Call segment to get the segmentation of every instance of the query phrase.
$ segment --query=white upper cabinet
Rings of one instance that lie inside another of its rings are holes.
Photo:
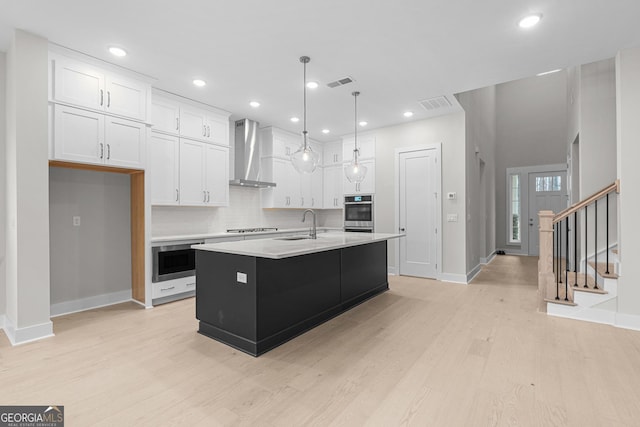
[[[147,121],[147,110],[150,94],[150,86],[146,83],[127,78],[115,73],[107,71],[80,61],[75,60],[55,54],[52,58],[53,63],[52,94],[52,101],[95,110],[136,120]]]
[[[90,164],[98,164],[137,169],[144,169],[145,165],[146,143],[146,126],[141,123],[112,117],[89,111],[61,105],[54,105],[54,118],[53,159]]]
[[[181,137],[229,147],[229,114],[198,107],[188,103],[153,94],[151,120],[154,131],[177,135]]]
[[[342,176],[344,175],[342,165],[326,167],[323,170],[323,208],[328,209],[333,209],[342,208],[343,204],[343,180]]]
[[[375,160],[364,160],[359,162],[368,169],[367,170],[365,177],[362,182],[358,183],[353,183],[349,182],[343,170],[342,176],[343,184],[343,190],[344,194],[375,194]]]
[[[323,160],[323,165],[326,166],[340,165],[343,161],[343,143],[340,141],[335,141],[337,142],[325,143],[323,149],[324,153]]]
[[[151,115],[151,119],[153,130],[156,131],[177,135],[180,133],[180,108],[178,104],[169,100],[159,97],[154,94],[152,98]]]
[[[151,200],[153,205],[179,205],[179,138],[175,136],[163,134],[155,132],[151,132],[149,143],[148,170],[150,175],[151,191]]]
[[[213,206],[228,206],[229,202],[229,172],[228,168],[229,164],[229,148],[213,145],[206,145],[205,150],[205,190],[207,194],[207,200],[205,204]]]
[[[205,173],[204,166],[205,146],[202,142],[182,139],[180,141],[180,204],[187,205],[204,206],[206,202],[206,191],[204,187]]]
[[[365,135],[363,136],[359,136],[357,143],[359,151],[359,159],[375,159],[375,137],[371,135]],[[349,162],[353,159],[354,141],[353,137],[343,138],[343,149],[342,160],[345,162]]]

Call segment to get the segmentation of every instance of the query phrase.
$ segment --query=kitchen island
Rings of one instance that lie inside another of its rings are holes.
[[[400,234],[334,232],[318,234],[317,239],[300,239],[300,236],[198,245],[193,246],[196,251],[196,317],[199,321],[199,332],[252,355],[257,356],[370,298],[388,289],[387,272],[387,240],[402,237]]]

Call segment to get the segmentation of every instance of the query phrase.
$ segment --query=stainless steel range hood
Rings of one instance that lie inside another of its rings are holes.
[[[235,166],[234,179],[229,182],[230,185],[261,188],[275,187],[276,183],[261,181],[260,164],[261,159],[260,150],[260,144],[258,132],[259,123],[246,119],[235,121]]]

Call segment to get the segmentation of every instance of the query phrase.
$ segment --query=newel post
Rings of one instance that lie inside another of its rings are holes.
[[[538,312],[547,312],[545,299],[549,295],[555,294],[555,280],[553,270],[553,232],[553,222],[554,212],[547,210],[539,211],[539,245],[538,280]]]

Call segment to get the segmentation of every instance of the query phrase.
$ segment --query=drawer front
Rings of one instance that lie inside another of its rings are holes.
[[[193,276],[166,281],[152,284],[152,299],[155,299],[178,294],[195,290],[196,286],[196,277]]]

